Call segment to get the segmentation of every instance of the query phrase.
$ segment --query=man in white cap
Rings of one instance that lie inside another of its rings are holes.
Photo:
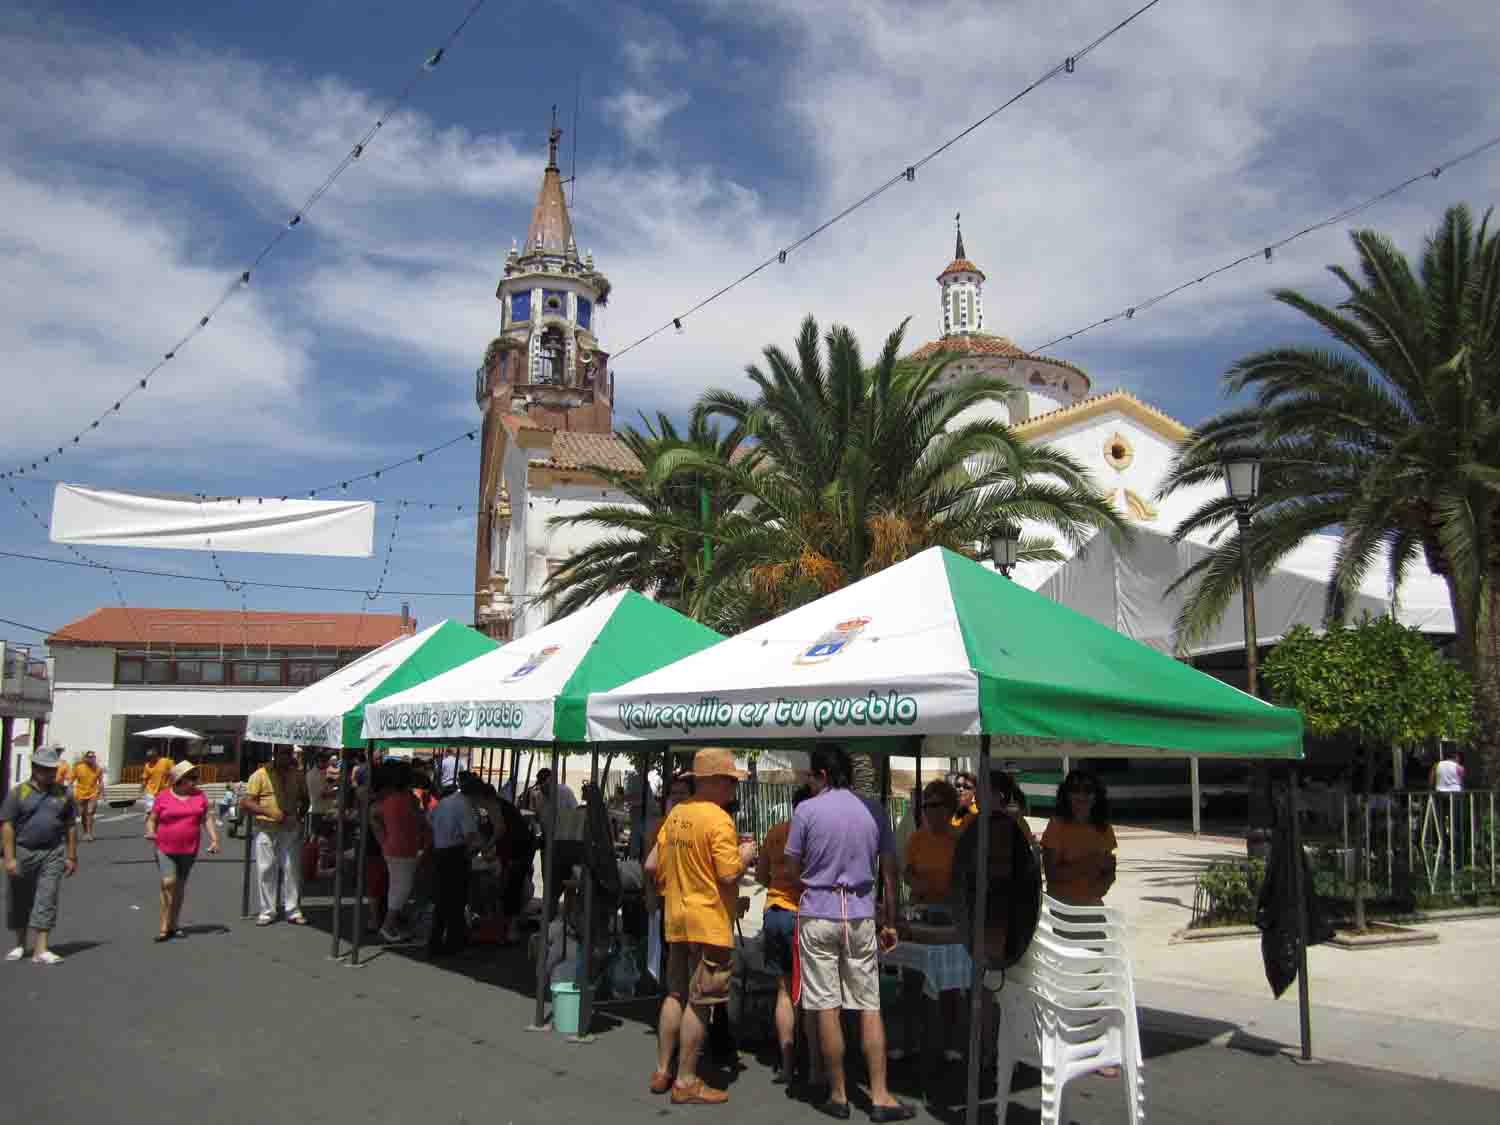
[[[5,961],[19,961],[26,955],[28,935],[31,939],[33,963],[55,965],[63,959],[48,948],[49,933],[55,927],[61,880],[76,873],[78,840],[75,803],[64,787],[55,781],[60,761],[56,750],[44,749],[36,752],[31,761],[31,778],[12,789],[0,804],[0,837],[3,841],[4,868],[9,879],[8,925],[16,934],[16,946],[6,956]]]
[[[728,1092],[707,1085],[696,1072],[712,1008],[728,1002],[732,972],[732,922],[737,905],[739,879],[757,860],[754,843],[739,844],[734,822],[725,808],[735,800],[738,782],[747,776],[736,768],[731,750],[710,748],[696,752],[692,774],[696,786],[692,797],[676,805],[663,824],[658,844],[646,866],[648,874],[659,877],[666,908],[666,940],[669,944],[666,997],[660,1012],[658,1065],[648,1085],[652,1093],[670,1093],[673,1104],[721,1104],[728,1101]],[[679,1056],[675,1081],[668,1070],[674,1044]]]

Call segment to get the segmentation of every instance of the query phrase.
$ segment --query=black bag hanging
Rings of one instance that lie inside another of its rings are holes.
[[[1298,969],[1296,885],[1292,863],[1300,860],[1303,870],[1302,880],[1308,929],[1308,946],[1320,944],[1332,938],[1334,931],[1323,912],[1314,890],[1312,869],[1306,855],[1294,856],[1290,823],[1286,815],[1279,815],[1272,835],[1271,850],[1257,904],[1256,925],[1262,930],[1261,947],[1266,976],[1274,996],[1279,997],[1296,979]]]

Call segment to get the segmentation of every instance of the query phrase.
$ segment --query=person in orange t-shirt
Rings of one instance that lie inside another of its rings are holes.
[[[922,826],[909,837],[903,858],[903,869],[911,890],[911,901],[915,904],[941,907],[945,917],[949,915],[955,851],[968,817],[958,815],[959,794],[955,786],[939,779],[925,786],[922,793]],[[963,1058],[953,1037],[960,1033],[962,989],[944,989],[940,995],[942,1022],[948,1043],[944,1050],[945,1060],[952,1062]]]
[[[1100,905],[1115,879],[1117,842],[1109,821],[1107,794],[1101,781],[1089,771],[1076,768],[1067,775],[1057,791],[1055,811],[1041,839],[1048,893],[1051,897],[1072,905]]]
[[[756,881],[767,888],[763,918],[762,941],[766,969],[777,976],[777,996],[774,1020],[781,1055],[780,1068],[773,1078],[774,1084],[787,1085],[793,1081],[796,1065],[794,1054],[796,1013],[793,1003],[797,912],[802,889],[800,881],[790,876],[785,854],[791,823],[788,819],[770,828],[763,842],[756,868]],[[810,786],[803,785],[792,796],[792,810],[812,795]],[[807,1019],[805,1025],[810,1045],[815,1043],[816,1020]],[[815,1070],[819,1056],[816,1046],[810,1046]]]
[[[105,770],[99,766],[95,752],[91,750],[85,753],[82,760],[73,769],[74,798],[80,808],[84,841],[94,841],[94,822],[98,802],[102,795]]]
[[[660,882],[666,909],[665,938],[670,947],[666,993],[659,1021],[658,1065],[648,1085],[653,1094],[671,1092],[672,1104],[721,1104],[728,1101],[728,1092],[707,1086],[697,1074],[697,1064],[706,1035],[711,1007],[727,1003],[732,972],[732,926],[739,880],[757,856],[754,843],[739,844],[735,826],[725,807],[735,799],[737,784],[744,775],[735,768],[732,751],[709,748],[698,751],[694,760],[695,797],[676,806],[663,822],[659,844],[647,861],[647,874]],[[673,1045],[678,1047],[678,1070],[674,1081],[668,1069]]]
[[[142,775],[142,782],[139,797],[143,801],[147,815],[151,812],[157,793],[171,786],[170,775],[175,762],[169,757],[163,756],[154,748],[147,751],[146,763]]]

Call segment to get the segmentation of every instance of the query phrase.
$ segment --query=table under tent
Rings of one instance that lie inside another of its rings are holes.
[[[396,638],[310,686],[247,716],[246,740],[339,751],[370,747],[362,732],[367,707],[497,649],[498,643],[473,629],[447,619],[415,634]],[[341,754],[335,854],[342,857],[350,777],[350,758]],[[340,956],[344,866],[341,858],[336,865],[332,930],[333,956]],[[242,899],[242,910],[248,916],[254,831],[246,833]],[[364,902],[364,862],[356,865],[357,903]],[[357,957],[363,923],[356,910],[352,940]],[[360,840],[361,860],[364,846],[363,835]]]
[[[591,694],[609,690],[723,641],[722,635],[638,593],[622,590],[473,661],[365,709],[364,736],[376,743],[493,746],[550,749],[554,779],[560,755],[570,750],[587,751],[591,758],[590,781],[584,792],[587,823],[583,889],[583,969],[579,982],[579,1033],[587,1035],[593,1004],[591,983],[600,878],[618,874],[599,783],[598,745],[586,739],[586,704]],[[542,941],[548,941],[558,889],[557,798],[548,801],[544,832]],[[538,956],[535,1027],[545,1024],[547,956]],[[648,770],[639,770],[644,820]]]
[[[990,809],[990,756],[997,750],[1005,757],[1141,757],[1190,755],[1293,760],[1302,757],[1302,721],[1298,712],[1274,707],[1024,588],[973,561],[935,547],[783,616],[588,700],[586,737],[596,745],[655,743],[755,746],[836,742],[884,754],[920,735],[936,755],[977,752],[980,808]],[[976,956],[971,984],[966,1121],[976,1122],[981,1061],[978,1039],[983,959]],[[971,949],[981,949],[988,884],[978,879]],[[977,817],[977,871],[989,871],[990,815]]]

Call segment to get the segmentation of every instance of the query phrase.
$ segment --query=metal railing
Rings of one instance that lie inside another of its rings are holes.
[[[792,814],[792,797],[798,786],[794,784],[747,781],[739,786],[739,809],[736,815],[736,828],[741,833],[753,834],[757,841],[763,840],[767,831],[774,825],[790,818]],[[909,799],[906,795],[899,796],[893,793],[886,804],[887,815],[893,830],[906,812]]]
[[[1342,801],[1341,834],[1345,880],[1352,882],[1357,874],[1379,892],[1409,889],[1430,896],[1466,897],[1500,892],[1500,858],[1497,854],[1497,790],[1479,790],[1440,793],[1425,791],[1396,791],[1372,797],[1362,818],[1358,796],[1346,794]]]

